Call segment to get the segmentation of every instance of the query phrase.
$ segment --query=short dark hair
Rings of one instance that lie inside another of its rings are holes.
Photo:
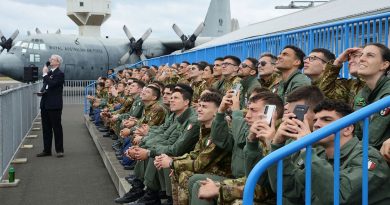
[[[255,73],[257,77],[258,71],[257,67],[258,61],[258,60],[254,58],[250,57],[249,57],[245,59],[248,60],[252,63],[252,66],[253,64],[252,70],[255,70],[257,72]]]
[[[159,100],[161,95],[160,88],[158,85],[154,84],[151,84],[146,87],[149,88],[152,90],[152,94],[156,97],[156,100]]]
[[[150,67],[145,65],[140,68],[144,68],[149,69]]]
[[[141,88],[145,87],[145,83],[143,81],[136,79],[132,81],[134,82],[132,83],[136,83],[137,84],[139,88]]]
[[[165,85],[164,89],[168,89],[173,92],[176,86],[175,84],[167,84],[169,85]]]
[[[291,103],[291,102],[295,102],[300,100],[304,100],[306,105],[310,106],[309,107],[309,109],[313,110],[315,106],[323,100],[324,100],[325,97],[321,90],[316,86],[312,85],[310,86],[303,86],[298,88],[289,94],[286,98],[286,102]]]
[[[255,93],[258,94],[262,92],[270,92],[270,90],[268,88],[264,87],[256,86],[258,87],[253,88],[252,93],[251,94]]]
[[[234,61],[237,66],[241,63],[241,61],[238,57],[230,55],[228,55],[224,57],[223,60],[230,59]]]
[[[299,61],[300,59],[300,64],[298,68],[298,69],[302,69],[304,65],[304,61],[305,53],[299,48],[293,45],[288,45],[283,48],[286,49],[288,48],[294,50],[295,56]]]
[[[261,55],[260,58],[267,57],[271,58],[271,63],[273,63],[273,64],[277,61],[277,57],[274,55],[270,53],[265,53]]]
[[[189,100],[189,105],[191,105],[192,98],[193,94],[193,90],[189,85],[181,83],[177,83],[173,92],[179,92],[183,95],[183,99],[185,100]]]
[[[366,45],[362,48],[364,48],[368,46],[375,46],[380,50],[381,56],[383,61],[388,61],[390,64],[390,49],[386,46],[380,43],[370,43]],[[388,72],[390,69],[390,65],[386,68],[386,72]]]
[[[197,67],[200,71],[204,71],[205,68],[207,64],[199,63],[192,63],[192,65]]]
[[[215,61],[223,61],[225,59],[222,57],[218,57],[213,60]]]
[[[217,89],[212,87],[208,87],[206,90],[210,92],[216,93],[222,96],[223,96],[223,95],[220,90]]]
[[[104,88],[105,87],[105,83],[104,82],[100,82],[96,85],[100,85],[99,86]]]
[[[165,87],[164,83],[160,81],[156,80],[153,80],[152,83],[155,84],[160,87],[160,90],[163,91]]]
[[[326,99],[322,101],[314,108],[314,113],[317,113],[324,110],[329,111],[335,111],[343,117],[344,117],[352,113],[353,111],[353,110],[350,105],[349,105],[346,103],[339,100],[330,99]]]
[[[184,63],[188,65],[189,65],[191,64],[187,61],[182,61],[182,63]]]
[[[335,54],[330,51],[330,50],[323,48],[316,48],[311,51],[312,52],[322,53],[323,54],[325,59],[323,60],[326,60],[328,62],[332,60],[335,60],[336,59]]]
[[[217,108],[218,107],[219,107],[221,103],[222,99],[222,95],[221,95],[218,93],[212,92],[211,92],[203,94],[200,98],[199,101],[206,102],[211,102],[215,104]]]
[[[282,118],[284,110],[284,107],[282,99],[276,94],[273,93],[269,91],[264,91],[255,95],[249,99],[250,104],[251,103],[254,103],[260,100],[264,101],[267,104],[274,105],[276,106],[277,118],[278,119]]]

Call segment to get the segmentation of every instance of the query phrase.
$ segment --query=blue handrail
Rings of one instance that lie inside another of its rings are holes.
[[[300,150],[305,147],[314,143],[330,135],[335,133],[344,128],[359,121],[364,120],[364,125],[363,129],[364,133],[363,140],[363,181],[362,185],[363,195],[363,204],[368,204],[368,182],[367,180],[368,170],[368,118],[373,114],[385,108],[390,106],[390,95],[384,98],[346,116],[310,134],[271,153],[265,157],[253,168],[248,177],[244,189],[244,195],[243,199],[244,205],[248,205],[253,204],[254,192],[256,184],[260,176],[265,172],[267,168],[278,162],[278,179],[277,185],[280,186],[283,184],[279,182],[280,175],[282,175],[282,171],[279,170],[279,166],[281,167],[282,159]],[[281,204],[282,193],[277,193],[278,204]],[[339,194],[337,190],[336,197]],[[335,158],[340,157],[335,155]]]

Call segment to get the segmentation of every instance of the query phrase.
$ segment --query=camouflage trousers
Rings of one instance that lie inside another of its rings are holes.
[[[176,205],[187,205],[189,204],[189,200],[188,181],[189,179],[194,173],[190,171],[183,171],[185,172],[178,173],[171,177],[172,190],[172,194],[173,204]]]

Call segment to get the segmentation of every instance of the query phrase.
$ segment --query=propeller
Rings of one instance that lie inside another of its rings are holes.
[[[36,28],[35,30],[37,34],[42,34],[42,33],[39,28]]]
[[[129,50],[120,58],[119,62],[121,65],[126,63],[132,54],[139,56],[142,61],[145,60],[146,60],[146,56],[143,53],[142,46],[144,41],[149,37],[152,32],[152,29],[150,28],[144,33],[140,39],[136,40],[126,26],[123,26],[123,29],[130,42],[129,45]]]
[[[17,30],[7,39],[6,39],[1,31],[0,32],[0,40],[1,38],[0,46],[2,47],[0,51],[0,53],[5,49],[7,49],[7,52],[11,49],[13,42],[18,35],[19,34],[19,30]]]
[[[190,36],[186,36],[179,27],[175,24],[174,23],[172,27],[175,32],[180,38],[182,41],[183,46],[182,51],[184,51],[192,48],[195,47],[195,43],[196,39],[203,30],[205,26],[204,22],[202,22],[196,29],[192,35]]]

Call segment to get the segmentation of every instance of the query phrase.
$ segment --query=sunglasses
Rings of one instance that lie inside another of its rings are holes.
[[[249,68],[253,69],[255,68],[251,67],[248,65],[244,63],[242,63],[241,62],[240,67],[245,68],[249,67]]]
[[[256,67],[263,67],[268,63],[265,61],[260,61],[259,64],[258,62]]]
[[[226,62],[225,62],[220,65],[225,66],[230,66],[228,65],[234,66],[238,66],[232,63]]]

